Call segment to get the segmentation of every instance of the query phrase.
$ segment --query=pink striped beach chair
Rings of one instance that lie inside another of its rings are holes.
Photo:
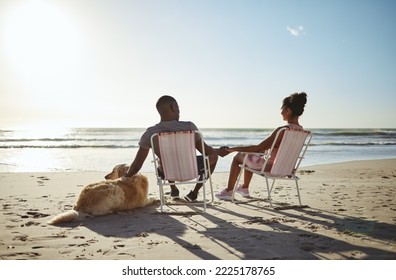
[[[163,212],[164,200],[164,192],[163,187],[173,185],[194,185],[202,182],[203,207],[203,211],[206,211],[207,203],[212,203],[214,199],[214,195],[213,191],[209,160],[205,153],[204,142],[202,133],[198,131],[181,131],[177,132],[166,132],[154,134],[151,138],[152,150],[153,158],[159,190],[161,212]],[[199,144],[201,148],[203,160],[203,166],[199,171],[197,160],[199,153],[196,147],[196,137],[200,138]],[[210,198],[206,199],[206,183],[209,179],[210,190]],[[200,203],[193,203],[195,205]]]
[[[266,183],[269,203],[273,208],[271,194],[275,185],[275,181],[280,180],[291,180],[295,181],[297,192],[297,194],[300,206],[302,205],[299,187],[298,183],[299,177],[295,176],[297,171],[308,147],[312,137],[312,133],[310,131],[302,130],[294,130],[286,127],[279,130],[273,143],[271,148],[266,153],[256,154],[264,157],[264,163],[260,170],[253,169],[247,166],[246,163],[249,153],[246,153],[243,164],[240,165],[241,169],[233,191],[232,201],[234,201],[235,192],[238,186],[242,174],[245,169],[253,173],[264,177]],[[281,133],[284,133],[276,155],[275,159],[270,161],[270,156],[274,148],[276,142]],[[272,162],[272,167],[269,169],[270,162]],[[270,185],[269,180],[273,180],[271,186]]]

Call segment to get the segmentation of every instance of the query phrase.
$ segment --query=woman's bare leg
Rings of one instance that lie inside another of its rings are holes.
[[[249,188],[249,187],[253,174],[252,172],[245,170],[244,173],[244,181],[243,188]]]
[[[228,182],[227,190],[229,191],[233,190],[235,184],[239,174],[240,170],[240,169],[239,165],[243,163],[244,155],[240,153],[236,154],[238,155],[235,155],[231,164],[229,177]]]

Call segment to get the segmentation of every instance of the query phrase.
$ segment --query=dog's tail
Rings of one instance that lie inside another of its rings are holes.
[[[52,225],[69,222],[75,221],[80,219],[80,215],[81,216],[79,212],[74,210],[70,210],[68,211],[67,211],[57,215],[47,222],[48,224]]]

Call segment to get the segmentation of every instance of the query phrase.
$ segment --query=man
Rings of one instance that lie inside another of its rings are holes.
[[[163,132],[170,132],[191,130],[193,131],[198,129],[194,123],[189,121],[179,121],[180,115],[179,107],[177,102],[173,97],[165,95],[159,98],[156,104],[157,110],[160,116],[160,122],[152,127],[149,127],[141,137],[139,144],[139,148],[134,160],[131,165],[125,176],[130,177],[136,174],[141,168],[150,151],[151,145],[151,136],[156,133]],[[224,146],[219,149],[215,149],[205,143],[204,144],[205,152],[209,159],[210,170],[213,172],[215,168],[218,159],[218,155],[223,156],[228,154]],[[203,184],[197,184],[192,191],[184,197],[189,202],[195,201],[197,199],[199,191]],[[175,185],[171,185],[171,198],[179,198],[179,191]],[[197,144],[196,148],[200,151],[201,147]]]

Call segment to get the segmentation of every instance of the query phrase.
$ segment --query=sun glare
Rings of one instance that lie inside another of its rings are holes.
[[[8,160],[11,166],[15,166],[12,172],[44,172],[60,170],[64,168],[53,152],[54,151],[43,149],[21,149],[15,152],[13,157],[9,158]]]
[[[8,14],[5,23],[4,41],[7,59],[16,72],[21,75],[25,82],[29,82],[29,86],[35,83],[42,83],[43,79],[47,81],[58,77],[72,70],[78,60],[80,49],[81,51],[81,39],[78,30],[73,24],[72,20],[58,7],[44,1],[30,1],[15,7]]]
[[[65,127],[58,127],[50,125],[29,125],[31,126],[20,127],[15,131],[13,137],[19,139],[24,139],[22,138],[31,139],[52,138],[59,138],[70,133],[70,129]]]

